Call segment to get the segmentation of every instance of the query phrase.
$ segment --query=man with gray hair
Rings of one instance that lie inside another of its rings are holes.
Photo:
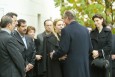
[[[0,37],[1,35],[0,40],[0,77],[24,77],[25,75],[25,73],[24,66],[25,68],[24,64],[24,60],[20,52],[20,50],[19,50],[17,45],[18,45],[17,41],[11,36],[11,33],[14,29],[16,24],[14,23],[12,18],[6,15],[2,17],[1,20],[0,27],[1,25]]]
[[[65,11],[63,18],[66,25],[67,26],[63,29],[62,29],[60,42],[59,47],[60,48],[56,51],[52,51],[54,52],[50,53],[50,57],[53,59],[56,59],[61,57],[67,54],[67,58],[63,63],[63,71],[64,77],[90,77],[89,70],[89,54],[92,50],[92,47],[89,33],[86,27],[85,27],[81,25],[77,22],[75,20],[75,15],[72,11],[68,10],[69,11]]]
[[[17,17],[18,15],[16,13],[12,12],[8,12],[6,15],[12,18],[13,22],[15,25],[16,28],[18,22],[17,21]]]

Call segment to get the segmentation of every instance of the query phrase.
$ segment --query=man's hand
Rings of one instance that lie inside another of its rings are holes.
[[[36,59],[37,61],[41,60],[42,56],[40,55],[36,55]]]
[[[65,60],[67,58],[67,54],[59,58],[60,62],[62,60]]]
[[[29,63],[30,64],[26,65],[26,72],[30,71],[34,66],[33,65]]]
[[[25,70],[27,73],[29,70],[29,68],[27,64]]]

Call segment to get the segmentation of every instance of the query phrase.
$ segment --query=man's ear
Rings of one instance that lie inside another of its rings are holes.
[[[8,23],[7,26],[9,28],[13,25],[10,23]]]

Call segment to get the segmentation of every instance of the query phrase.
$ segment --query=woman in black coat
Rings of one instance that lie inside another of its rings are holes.
[[[62,19],[58,19],[54,21],[53,26],[54,24],[54,29],[52,29],[52,33],[44,38],[44,46],[45,58],[42,60],[46,60],[46,76],[44,77],[62,77],[62,72],[60,63],[59,59],[53,60],[50,58],[50,52],[54,51],[52,50],[57,50],[59,45],[58,42],[59,42],[59,38],[61,30],[64,26],[64,23]]]
[[[110,30],[106,28],[106,25],[104,19],[100,14],[97,14],[93,16],[92,19],[94,21],[96,28],[96,29],[92,31],[90,35],[91,35],[91,39],[93,47],[93,53],[92,51],[93,56],[92,54],[92,60],[98,57],[103,57],[103,53],[102,55],[103,51],[105,55],[106,60],[107,59],[111,58],[109,56],[111,51],[112,43],[112,34]],[[101,68],[99,68],[93,65],[91,65],[91,77],[109,77],[109,69]]]

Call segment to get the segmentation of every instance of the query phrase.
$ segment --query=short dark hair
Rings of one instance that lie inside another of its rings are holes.
[[[92,18],[93,22],[95,17],[96,18],[103,19],[102,25],[104,26],[102,27],[106,27],[107,26],[106,22],[104,18],[101,14],[95,14]]]
[[[0,24],[1,28],[5,28],[10,22],[12,25],[12,18],[6,15],[4,15],[1,19],[1,20]]]
[[[34,30],[34,33],[36,31],[35,27],[32,26],[28,26],[27,29],[26,33],[27,35],[30,30]]]
[[[70,19],[75,19],[76,17],[73,11],[71,10],[66,10],[64,13],[63,18],[69,17],[67,18],[69,19],[72,20]]]
[[[13,16],[17,16],[15,17],[19,16],[17,14],[12,12],[9,12],[5,15],[12,17],[13,19]]]
[[[17,26],[20,27],[22,23],[26,23],[26,20],[23,19],[19,19],[18,22]]]
[[[47,21],[51,21],[54,22],[50,19],[48,19],[44,21],[44,26],[45,26]]]

